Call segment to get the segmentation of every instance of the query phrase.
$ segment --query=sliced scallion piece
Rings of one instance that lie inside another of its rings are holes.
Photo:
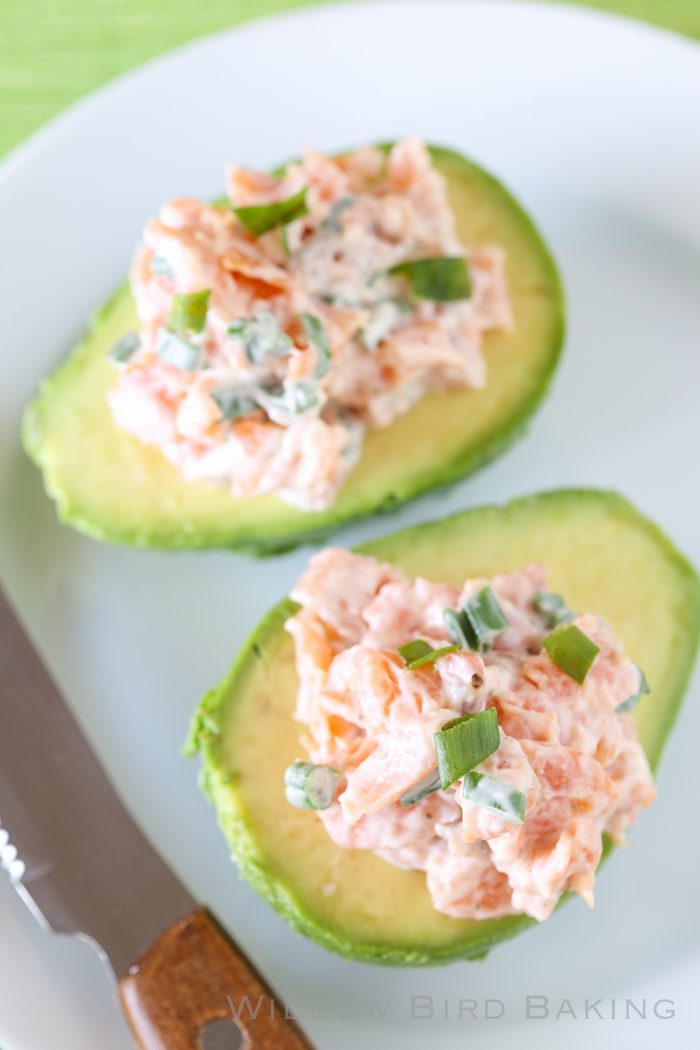
[[[307,411],[318,403],[318,398],[315,389],[312,385],[304,383],[296,383],[287,388],[285,395],[285,401],[291,414],[300,414]]]
[[[569,624],[565,626],[560,626],[544,639],[543,645],[554,664],[580,685],[583,683],[599,651],[599,647],[593,642],[574,624]]]
[[[560,624],[568,622],[575,618],[575,613],[567,607],[562,598],[556,593],[545,591],[535,593],[532,602],[534,610],[542,619],[549,630]]]
[[[274,411],[288,415],[296,415],[304,413],[315,406],[318,402],[318,397],[314,385],[309,383],[299,382],[286,387],[280,383],[260,384],[258,402],[267,412]]]
[[[197,369],[200,359],[201,353],[199,348],[191,344],[175,333],[161,327],[159,331],[156,349],[157,355],[174,367],[182,371],[193,371]]]
[[[411,284],[414,295],[418,298],[436,301],[453,301],[467,299],[471,296],[471,285],[465,259],[460,257],[437,257],[411,261],[399,264],[388,271],[391,275],[404,276]]]
[[[525,821],[526,797],[524,793],[492,776],[478,772],[473,769],[465,775],[462,786],[462,797],[469,800],[478,806],[489,809],[508,820],[521,824]]]
[[[637,692],[618,705],[616,711],[618,714],[632,710],[637,705],[644,695],[649,693],[650,691],[645,675],[641,668],[636,665],[635,666],[639,674],[639,687]]]
[[[150,263],[150,270],[157,275],[171,279],[175,276],[174,270],[168,261],[165,257],[155,256]]]
[[[475,651],[478,647],[478,641],[474,634],[473,630],[469,621],[462,610],[457,610],[450,608],[446,608],[443,612],[443,617],[450,637],[454,643],[462,648]]]
[[[193,333],[200,333],[205,326],[208,304],[211,292],[209,289],[190,294],[175,294],[172,301],[169,318],[169,324],[172,328]]]
[[[354,204],[354,198],[350,196],[346,196],[337,200],[322,223],[323,228],[332,232],[338,233],[342,233],[342,226],[338,220],[340,215]]]
[[[269,311],[260,311],[251,319],[237,319],[228,326],[227,335],[240,339],[244,343],[248,360],[255,365],[261,365],[266,355],[270,354],[276,357],[284,357],[289,353],[294,344],[292,339],[280,329],[279,323],[275,315]]]
[[[284,384],[280,381],[269,381],[271,382],[261,383],[259,387],[260,392],[268,398],[279,399],[283,397],[285,390]]]
[[[434,650],[427,642],[422,639],[417,639],[412,642],[398,648],[398,653],[405,661],[407,670],[413,670],[419,667],[435,661],[440,656],[453,652],[459,648],[458,644]]]
[[[325,810],[332,805],[340,773],[334,768],[301,761],[296,761],[286,769],[284,778],[286,798],[291,805],[303,809]]]
[[[462,611],[471,628],[471,633],[477,643],[473,648],[483,651],[490,648],[497,637],[508,627],[509,623],[488,584],[467,600],[462,607]]]
[[[407,808],[412,806],[440,789],[441,785],[439,772],[437,768],[430,772],[424,777],[409,788],[400,796],[399,801],[403,807]]]
[[[404,313],[411,312],[409,307],[399,301],[387,300],[380,303],[373,309],[370,319],[360,333],[363,344],[368,351],[374,352],[401,318]]]
[[[330,345],[328,338],[322,323],[317,317],[303,312],[300,316],[307,340],[317,353],[317,363],[313,374],[316,379],[323,378],[328,372],[331,366],[332,360]]]
[[[215,389],[209,393],[212,398],[221,410],[220,422],[234,420],[249,414],[259,408],[251,388],[235,387]]]
[[[498,749],[500,741],[496,708],[488,708],[483,712],[467,715],[447,723],[434,736],[441,786],[444,791],[453,783],[482,762]]]
[[[122,337],[109,351],[106,356],[107,361],[116,369],[120,371],[124,370],[131,359],[138,350],[141,342],[137,333],[129,332]]]
[[[233,209],[245,227],[256,237],[280,225],[285,225],[307,214],[308,210],[305,203],[306,187],[284,201],[265,205],[244,207]]]
[[[433,653],[433,649],[424,639],[417,639],[402,646],[398,647],[397,651],[407,664],[414,660],[419,659]]]
[[[488,584],[465,602],[461,610],[445,609],[443,615],[448,632],[454,643],[469,650],[483,652],[490,648],[498,635],[510,625]]]

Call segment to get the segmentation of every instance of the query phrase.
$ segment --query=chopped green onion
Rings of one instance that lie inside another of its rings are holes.
[[[329,371],[332,361],[331,350],[327,335],[321,321],[317,317],[303,312],[300,316],[307,340],[317,353],[317,363],[313,374],[316,379],[323,378]]]
[[[360,298],[356,297],[352,298],[346,295],[330,293],[323,293],[318,296],[322,302],[345,309],[354,310],[367,309],[367,304]]]
[[[620,713],[631,711],[639,702],[644,694],[648,694],[650,691],[645,675],[642,669],[635,665],[636,669],[639,674],[639,688],[637,692],[618,705],[615,712]]]
[[[473,769],[465,775],[462,786],[462,797],[469,800],[478,806],[489,809],[508,820],[521,824],[524,822],[526,803],[526,794],[492,776],[478,772]]]
[[[440,648],[421,658],[413,661],[409,664],[407,664],[407,669],[411,670],[432,662],[445,655],[457,651],[460,647],[455,645]]]
[[[150,261],[150,270],[157,275],[171,279],[175,276],[175,272],[166,258],[156,256]]]
[[[469,650],[483,652],[489,649],[498,635],[508,627],[509,623],[488,584],[465,602],[461,610],[445,609],[443,615],[448,632],[452,640],[458,645]]]
[[[398,653],[404,660],[407,663],[433,653],[433,649],[424,639],[417,639],[398,648]]]
[[[458,644],[435,650],[426,642],[422,639],[418,639],[398,648],[398,653],[406,661],[406,670],[412,670],[429,663],[433,662],[440,656],[453,652],[459,648]]]
[[[467,299],[471,296],[471,287],[465,259],[461,257],[437,257],[405,262],[393,267],[388,272],[393,275],[398,275],[407,278],[411,284],[414,295],[418,298],[436,301],[453,301]]]
[[[440,777],[438,769],[434,769],[404,792],[400,797],[399,801],[403,807],[407,808],[412,806],[440,789]]]
[[[593,643],[575,624],[569,624],[565,626],[560,626],[544,639],[543,645],[554,664],[581,686],[599,651],[599,647]]]
[[[336,769],[322,765],[314,765],[308,762],[296,761],[286,769],[284,777],[285,792],[288,802],[295,807],[305,809],[324,810],[330,807],[334,801],[336,788],[340,775]]]
[[[268,412],[275,411],[290,415],[302,414],[315,406],[318,402],[318,398],[315,388],[312,384],[299,382],[285,388],[281,383],[260,384],[258,402]]]
[[[323,228],[332,232],[338,233],[342,233],[342,226],[338,220],[341,213],[354,205],[354,198],[350,196],[345,196],[337,201],[332,207],[322,223]]]
[[[405,310],[398,301],[387,300],[378,304],[373,310],[369,321],[360,333],[363,344],[368,351],[374,352],[400,319]]]
[[[441,784],[443,791],[498,749],[500,741],[496,708],[489,708],[482,712],[465,716],[446,723],[440,731],[434,734],[434,738]]]
[[[483,652],[490,648],[498,635],[508,628],[509,623],[488,584],[467,600],[460,611],[446,610],[443,614],[451,637],[472,650]]]
[[[220,422],[234,420],[249,414],[257,409],[258,405],[250,388],[239,387],[213,389],[209,394],[221,410]]]
[[[190,294],[175,294],[172,301],[169,318],[169,325],[173,328],[194,333],[200,333],[205,326],[210,290],[206,290]]]
[[[139,348],[140,344],[139,336],[133,332],[129,332],[122,337],[110,350],[106,356],[108,362],[116,369],[120,371],[124,369]]]
[[[271,311],[260,311],[251,319],[237,319],[228,326],[227,335],[241,339],[245,346],[247,356],[250,362],[255,365],[261,365],[266,355],[271,354],[277,357],[283,357],[287,355],[294,345],[293,340],[281,330],[276,316]]]
[[[285,387],[281,381],[269,381],[271,382],[261,383],[259,388],[261,393],[265,395],[269,398],[280,399],[285,391]]]
[[[265,205],[243,207],[233,209],[245,227],[256,237],[280,225],[285,225],[307,214],[308,210],[305,202],[306,188],[302,188],[298,193],[284,201]]]
[[[308,384],[302,383],[292,384],[285,392],[285,398],[288,409],[294,415],[302,413],[315,406],[318,402],[318,398],[314,387]]]
[[[463,611],[450,608],[443,609],[443,616],[449,636],[454,643],[462,648],[470,650],[474,650],[478,648],[478,642],[474,634],[470,623],[466,617]]]
[[[535,611],[543,620],[547,628],[551,629],[560,624],[568,622],[575,618],[575,613],[567,607],[562,598],[556,593],[545,591],[539,591],[533,596],[532,604]]]
[[[375,271],[368,276],[365,281],[366,286],[374,292],[375,300],[392,299],[396,293],[397,287],[396,281],[391,277],[387,271]]]
[[[509,623],[488,584],[474,595],[463,605],[462,610],[469,621],[481,648],[489,648],[497,636],[509,627]]]
[[[160,329],[158,336],[156,351],[161,358],[174,367],[182,371],[196,371],[200,358],[200,349],[186,341],[177,334],[166,329]]]

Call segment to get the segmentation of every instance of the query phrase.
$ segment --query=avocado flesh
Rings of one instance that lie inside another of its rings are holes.
[[[127,332],[139,328],[129,288],[123,287],[94,319],[91,332],[62,367],[46,380],[24,416],[23,446],[42,471],[47,492],[56,501],[60,520],[99,540],[147,548],[186,549],[213,547],[245,548],[260,554],[274,553],[323,536],[353,519],[393,508],[428,489],[454,482],[489,462],[519,436],[544,395],[557,362],[563,337],[563,300],[557,272],[547,250],[527,216],[497,181],[460,156],[444,149],[432,149],[434,161],[447,178],[459,238],[473,248],[494,243],[504,247],[515,325],[513,333],[488,332],[483,345],[488,367],[488,386],[484,391],[461,390],[429,395],[388,428],[367,433],[362,456],[332,508],[322,513],[302,512],[272,495],[234,499],[227,488],[185,482],[157,449],[146,446],[115,426],[104,397],[118,376],[106,360],[107,351]]]
[[[202,702],[193,722],[190,747],[202,750],[204,788],[217,809],[218,819],[243,877],[299,932],[348,959],[388,965],[429,965],[482,957],[492,946],[535,923],[527,915],[480,921],[451,919],[433,910],[423,871],[402,871],[368,851],[345,851],[334,845],[315,813],[295,809],[284,800],[284,769],[303,754],[298,739],[304,727],[292,719],[298,685],[292,640],[282,626],[298,606],[286,599],[264,618],[243,647],[227,677]],[[562,490],[518,500],[503,508],[488,506],[363,545],[361,552],[398,565],[408,574],[461,585],[466,578],[521,568],[533,559],[550,566],[549,586],[577,611],[594,611],[611,624],[632,659],[644,669],[651,689],[633,711],[643,747],[654,769],[674,720],[691,671],[700,629],[700,584],[693,569],[659,530],[616,494],[589,490]],[[321,887],[331,884],[337,889],[328,897]]]

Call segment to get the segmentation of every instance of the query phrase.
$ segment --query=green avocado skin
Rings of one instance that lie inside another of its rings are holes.
[[[479,423],[478,434],[467,431],[481,392],[468,392],[472,397],[456,415],[449,441],[436,442],[428,460],[419,455],[425,434],[444,417],[445,406],[462,404],[449,395],[429,395],[430,407],[417,408],[384,432],[375,432],[366,439],[364,459],[344,487],[334,508],[314,514],[288,507],[272,496],[236,499],[223,489],[214,497],[197,484],[187,484],[175,478],[175,468],[155,460],[161,455],[116,430],[103,399],[107,385],[117,378],[102,365],[107,351],[135,322],[129,288],[124,285],[92,319],[89,334],[54,374],[43,381],[39,394],[26,409],[23,425],[23,446],[42,472],[46,491],[55,500],[60,520],[96,540],[148,549],[190,550],[208,548],[238,549],[261,556],[285,552],[303,543],[322,541],[332,531],[369,515],[389,513],[426,491],[448,487],[489,463],[521,436],[546,393],[560,356],[564,335],[564,298],[556,267],[534,224],[510,195],[491,175],[453,151],[431,146],[434,161],[456,187],[467,187],[465,200],[486,200],[489,212],[513,240],[513,266],[531,267],[534,276],[518,271],[514,283],[539,304],[541,322],[518,352],[532,357],[509,396]],[[501,381],[491,336],[487,336],[486,351],[490,377],[487,398]],[[105,375],[94,380],[99,368]]]
[[[392,967],[419,967],[444,965],[457,960],[474,961],[485,958],[492,947],[537,923],[525,914],[498,920],[498,930],[490,930],[481,937],[471,936],[466,943],[437,950],[432,946],[418,943],[409,948],[368,940],[349,938],[345,931],[319,921],[313,910],[295,891],[280,871],[261,861],[256,831],[245,819],[245,806],[232,808],[230,797],[231,774],[221,756],[219,745],[223,722],[236,696],[248,665],[264,656],[269,639],[283,629],[283,624],[300,607],[288,599],[284,599],[260,621],[239,652],[227,676],[212,690],[205,694],[192,718],[188,735],[182,750],[184,757],[194,757],[199,751],[202,761],[199,776],[200,787],[207,799],[216,808],[218,821],[240,874],[263,899],[272,906],[295,932],[308,938],[327,950],[348,960]],[[610,852],[613,844],[606,840],[604,857]],[[370,544],[360,548],[370,554]]]
[[[663,533],[616,493],[596,490],[557,490],[519,499],[503,507],[485,507],[403,531],[359,547],[360,552],[401,565],[409,574],[444,580],[439,570],[471,542],[494,547],[481,563],[479,552],[469,556],[468,569],[481,564],[486,575],[495,572],[493,558],[505,556],[502,568],[516,568],[542,546],[549,551],[560,539],[576,563],[583,590],[571,597],[581,599],[580,610],[600,611],[617,628],[633,659],[642,659],[636,649],[643,648],[656,673],[650,693],[635,710],[639,736],[652,768],[656,768],[689,681],[700,637],[700,583],[694,569]],[[238,654],[228,675],[203,698],[193,716],[183,754],[201,754],[201,787],[217,810],[218,821],[243,878],[299,933],[348,960],[392,966],[425,966],[484,958],[491,948],[537,923],[525,914],[472,924],[467,932],[439,943],[398,943],[353,932],[348,923],[319,918],[312,900],[299,891],[282,860],[266,851],[264,837],[249,815],[244,790],[239,785],[234,767],[237,739],[246,730],[240,724],[251,668],[272,660],[285,622],[299,607],[286,598],[262,619]],[[640,579],[637,558],[653,563],[658,601],[662,602],[670,622],[656,653],[650,651],[648,636],[634,634],[644,590],[628,595],[626,589]],[[601,571],[609,575],[621,565],[619,578],[610,580],[609,593],[590,606],[585,579]],[[614,844],[604,835],[603,861],[610,855]],[[524,530],[529,536],[520,554],[518,538]],[[614,541],[601,553],[600,540]],[[435,560],[437,570],[432,577],[428,566]]]

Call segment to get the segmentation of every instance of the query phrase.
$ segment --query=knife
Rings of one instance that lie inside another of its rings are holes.
[[[119,799],[7,601],[0,590],[0,863],[35,917],[49,930],[86,939],[99,953],[117,983],[118,998],[137,1044],[145,1050],[314,1050],[297,1025],[276,1008],[274,993],[212,916],[195,901],[146,840]],[[244,996],[252,1006],[244,1017]]]

